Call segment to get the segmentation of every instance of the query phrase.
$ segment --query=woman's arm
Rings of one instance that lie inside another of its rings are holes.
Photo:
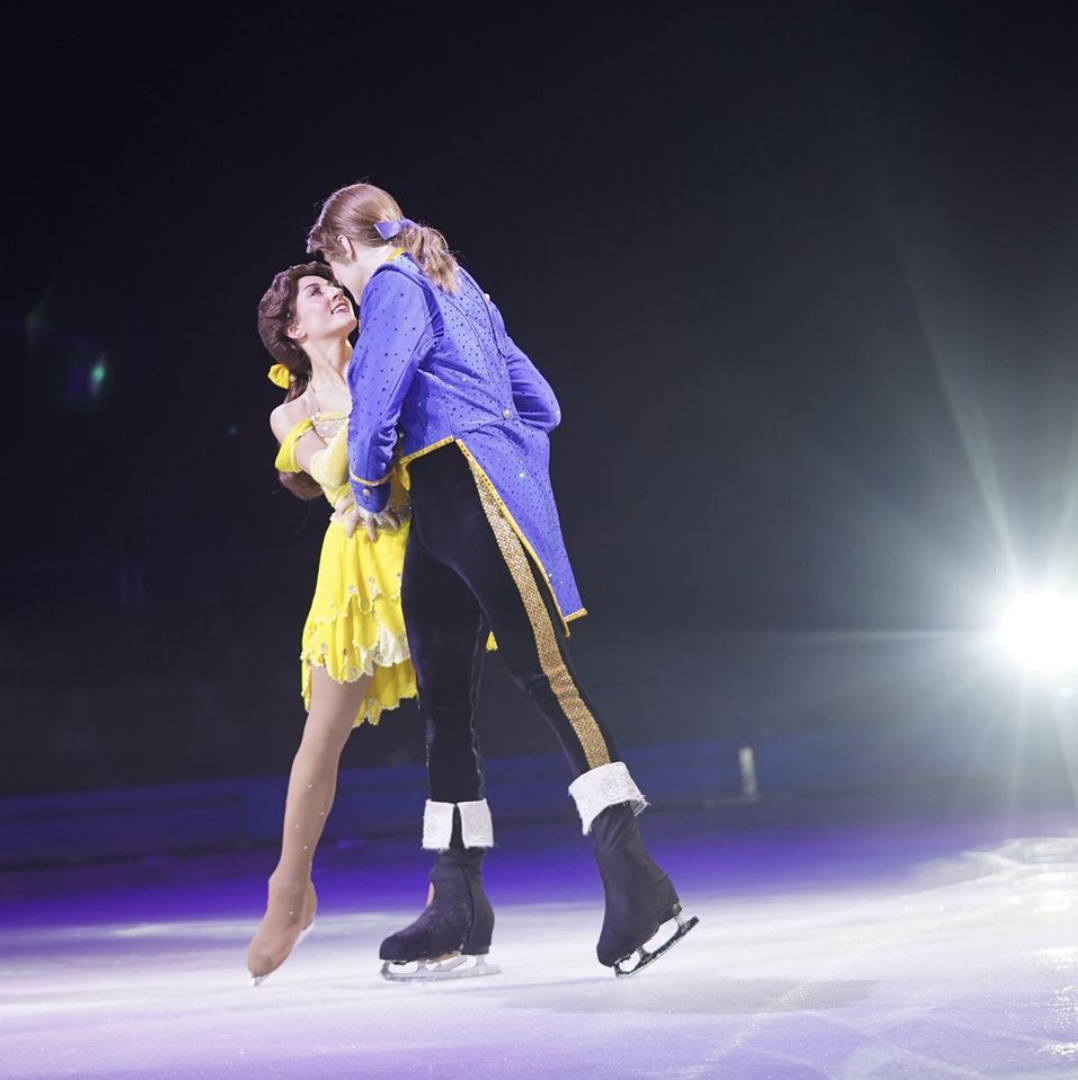
[[[283,472],[306,472],[324,488],[334,489],[343,486],[348,478],[347,443],[347,425],[343,425],[328,444],[314,431],[306,414],[286,405],[276,408],[271,415],[271,427],[280,444],[276,467]],[[399,515],[387,511],[369,520],[357,510],[352,493],[348,491],[335,501],[335,518],[343,524],[350,538],[362,520],[371,542],[376,541],[376,526],[391,529],[399,527]]]
[[[288,463],[294,467],[280,470],[296,472],[301,470],[311,475],[311,463],[315,455],[326,449],[326,444],[312,427],[308,427],[304,432],[292,440],[292,445],[288,446]],[[282,448],[286,447],[295,428],[310,418],[299,402],[288,402],[274,409],[270,417],[271,430]]]
[[[290,408],[291,403],[287,403],[271,413],[271,428],[281,445],[277,465],[281,471],[290,472],[304,471],[324,487],[339,487],[347,481],[347,442],[346,424],[327,444],[315,431],[306,412],[296,408]]]

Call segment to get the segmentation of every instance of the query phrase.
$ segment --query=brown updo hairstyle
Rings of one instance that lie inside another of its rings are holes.
[[[278,273],[258,304],[257,327],[263,344],[272,357],[287,368],[291,376],[291,382],[284,398],[285,403],[303,394],[309,385],[312,372],[310,360],[303,348],[286,332],[296,316],[296,301],[299,281],[304,277],[316,276],[337,285],[331,269],[323,263],[311,262],[290,267]],[[321,486],[306,473],[290,473],[278,472],[280,484],[297,497],[306,500],[316,499],[323,494]]]
[[[387,243],[374,228],[380,222],[401,220],[404,216],[395,199],[384,190],[366,183],[357,183],[337,190],[326,200],[308,236],[307,251],[312,254],[319,253],[329,259],[340,253],[339,237],[345,236],[359,247],[380,247]],[[401,248],[411,256],[429,280],[449,292],[459,291],[458,265],[443,235],[432,227],[417,224],[407,226],[389,242]]]

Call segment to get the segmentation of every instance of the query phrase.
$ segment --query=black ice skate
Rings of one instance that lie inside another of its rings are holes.
[[[487,961],[494,924],[493,910],[483,888],[482,865],[485,849],[462,847],[456,830],[451,848],[438,854],[431,876],[434,898],[415,922],[384,940],[380,949],[383,976],[392,981],[429,981],[497,974],[501,969]]]
[[[596,860],[604,888],[605,914],[597,950],[599,962],[614,969],[616,976],[634,975],[655,961],[686,935],[698,922],[696,916],[685,920],[677,894],[668,877],[647,854],[629,803],[621,803],[602,810],[592,823]],[[670,920],[676,923],[671,934],[657,945],[645,947]]]

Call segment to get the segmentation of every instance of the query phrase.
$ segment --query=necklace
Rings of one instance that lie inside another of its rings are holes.
[[[315,416],[320,416],[325,410],[320,399],[318,390],[312,384],[308,384],[308,391],[310,395],[312,408],[310,413]],[[343,402],[347,398],[347,407],[342,410],[335,410],[342,411],[346,415],[350,412],[351,406],[350,394],[346,390],[341,399]],[[340,393],[340,388],[334,388],[334,393]],[[335,412],[332,408],[329,412]]]
[[[331,392],[349,393],[347,385],[330,387],[324,386],[320,388],[316,387],[310,382],[309,387],[313,395],[317,397],[318,394],[327,390]]]

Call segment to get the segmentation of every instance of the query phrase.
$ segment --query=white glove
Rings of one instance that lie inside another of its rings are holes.
[[[356,505],[350,494],[336,504],[335,509],[346,529],[347,534],[350,538],[358,526],[365,529],[369,538],[373,543],[377,538],[378,530],[387,531],[394,531],[400,527],[401,522],[397,514],[390,510],[385,510],[375,513],[370,512]]]

